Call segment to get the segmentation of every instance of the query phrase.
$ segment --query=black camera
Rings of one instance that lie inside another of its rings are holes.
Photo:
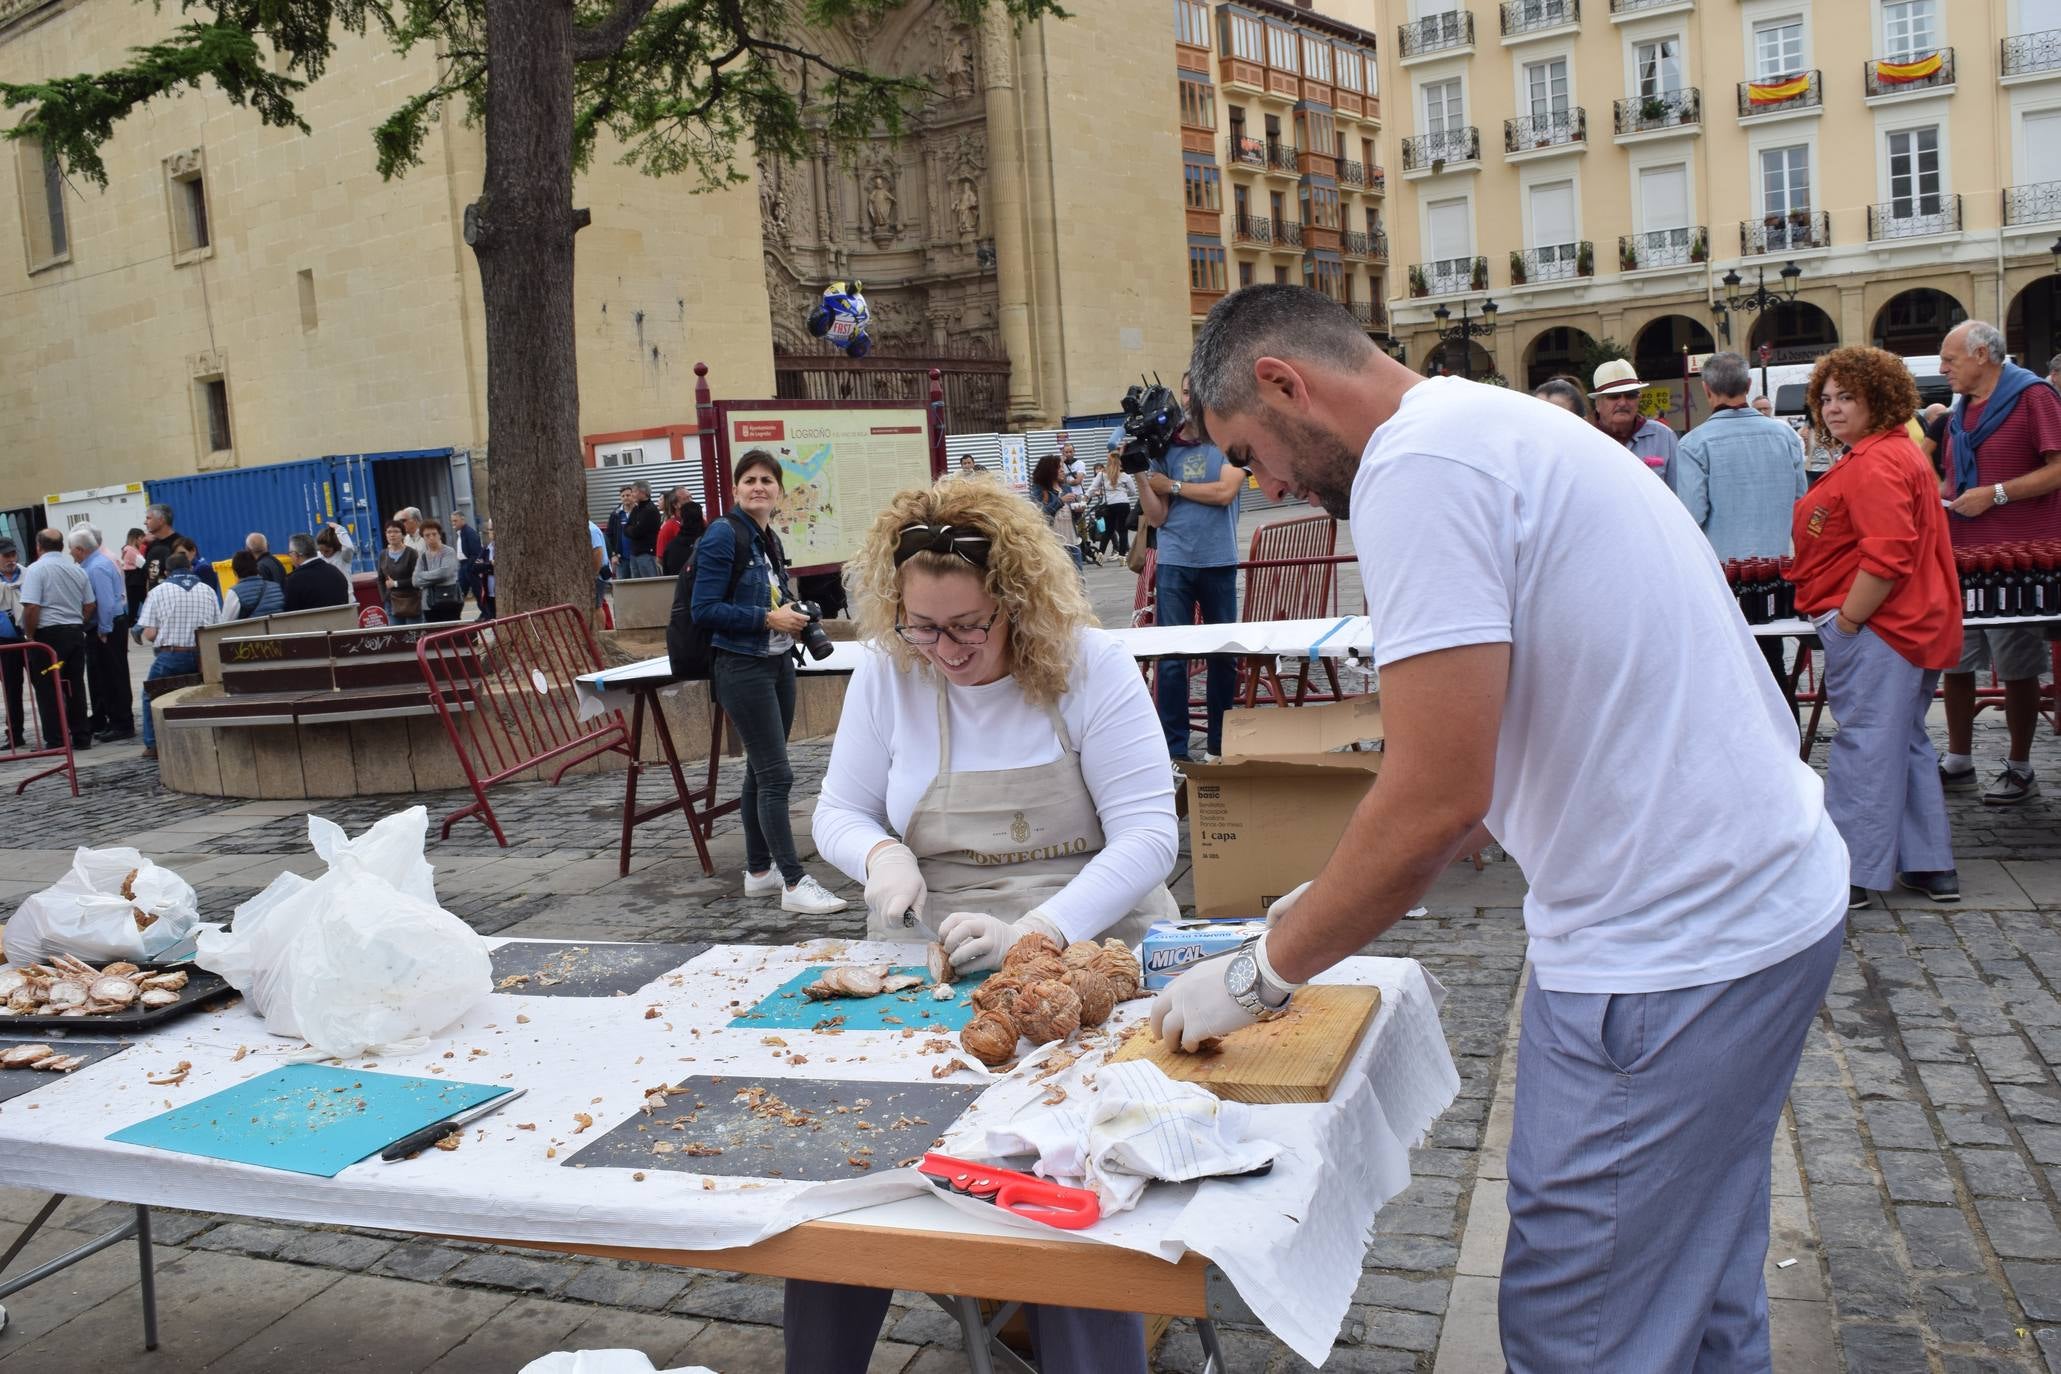
[[[1183,426],[1185,415],[1177,395],[1156,378],[1149,384],[1141,382],[1130,387],[1122,401],[1125,418],[1122,428],[1128,439],[1120,457],[1121,469],[1132,474],[1142,473],[1164,457]]]
[[[794,601],[790,607],[808,617],[808,622],[796,637],[799,644],[814,660],[821,661],[830,657],[834,651],[834,643],[822,626],[822,608],[818,603],[810,601]]]

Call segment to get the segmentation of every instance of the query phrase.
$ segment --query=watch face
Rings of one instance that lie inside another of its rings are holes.
[[[1226,972],[1226,986],[1235,999],[1251,993],[1258,981],[1259,973],[1257,961],[1247,952],[1233,958]]]

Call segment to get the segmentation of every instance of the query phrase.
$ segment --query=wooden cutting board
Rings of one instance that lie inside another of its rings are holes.
[[[1153,1038],[1149,1029],[1129,1038],[1112,1057],[1112,1062],[1147,1059],[1173,1079],[1201,1084],[1221,1098],[1255,1104],[1327,1102],[1380,1003],[1379,988],[1321,984],[1298,991],[1286,1016],[1250,1026],[1224,1038],[1215,1054],[1186,1054],[1173,1045]]]

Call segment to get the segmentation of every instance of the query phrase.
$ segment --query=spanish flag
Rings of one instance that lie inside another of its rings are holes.
[[[1893,84],[1923,80],[1936,74],[1943,68],[1943,53],[1935,52],[1925,57],[1907,62],[1895,62],[1880,60],[1873,64],[1878,81]]]
[[[1806,73],[1772,82],[1748,84],[1749,103],[1756,105],[1764,105],[1784,102],[1806,94],[1810,88],[1810,75]]]

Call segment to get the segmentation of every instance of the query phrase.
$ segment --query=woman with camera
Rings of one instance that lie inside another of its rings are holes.
[[[1164,883],[1178,856],[1171,767],[1151,701],[1130,655],[1098,628],[1075,572],[1053,544],[1045,518],[995,483],[951,480],[896,496],[845,569],[859,630],[872,649],[854,672],[812,824],[822,856],[866,886],[868,938],[904,941],[939,935],[955,970],[992,969],[1017,941],[1036,933],[1061,944],[1108,935],[1136,944],[1148,924],[1178,911]],[[865,1369],[891,1295],[883,1288],[790,1281],[786,1301],[787,1369],[815,1374],[856,1374]],[[1080,1374],[1144,1374],[1143,1318],[1115,1312],[1025,1307],[1042,1370]]]
[[[705,530],[697,544],[691,602],[694,623],[708,632],[713,653],[710,675],[712,695],[742,742],[747,761],[740,808],[746,840],[747,866],[744,889],[747,896],[780,893],[782,910],[823,915],[847,906],[803,869],[796,852],[789,812],[792,771],[785,748],[796,704],[794,644],[811,626],[811,616],[796,606],[780,541],[769,525],[782,502],[784,473],[778,459],[764,449],[751,449],[739,457],[733,472],[733,508]]]

